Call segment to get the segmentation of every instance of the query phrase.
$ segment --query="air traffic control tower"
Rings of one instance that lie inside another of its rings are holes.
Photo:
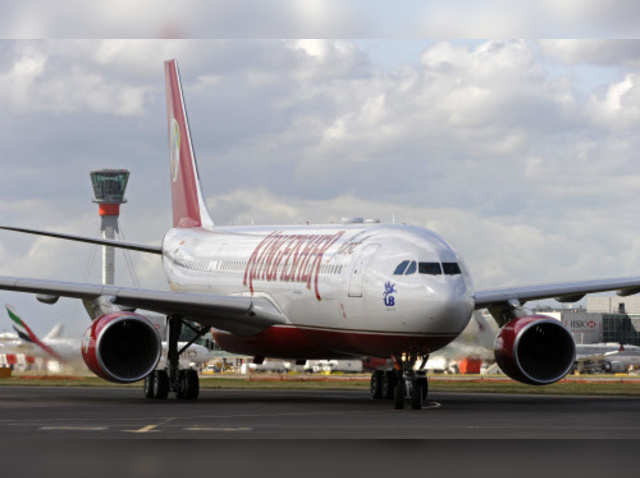
[[[129,176],[129,171],[125,169],[103,169],[91,171],[90,175],[94,193],[94,202],[98,204],[99,208],[99,214],[101,218],[101,232],[103,238],[113,240],[119,231],[118,226],[118,221],[120,205],[127,202],[124,196]],[[113,247],[107,246],[103,246],[103,253],[102,284],[114,284],[115,260],[115,252]]]

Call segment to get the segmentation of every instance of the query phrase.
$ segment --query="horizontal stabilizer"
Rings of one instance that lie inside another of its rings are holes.
[[[44,338],[45,341],[49,340],[54,339],[60,338],[64,329],[64,327],[62,323],[57,323],[51,330]]]
[[[159,246],[152,246],[144,244],[96,238],[46,231],[6,226],[0,226],[0,229],[38,235],[88,243],[103,245],[149,253],[162,254],[162,248]]]

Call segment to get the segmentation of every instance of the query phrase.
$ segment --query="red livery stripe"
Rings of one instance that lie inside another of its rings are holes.
[[[413,351],[424,355],[442,347],[455,339],[455,334],[437,335],[407,335],[399,333],[387,334],[370,332],[305,328],[290,326],[273,326],[255,336],[245,337],[236,336],[220,331],[214,333],[215,340],[225,350],[235,353],[280,358],[305,359],[322,359],[359,356],[388,357],[394,353]]]

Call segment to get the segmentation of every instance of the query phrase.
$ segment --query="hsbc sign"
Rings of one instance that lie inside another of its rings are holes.
[[[587,320],[583,320],[575,319],[574,320],[570,320],[569,325],[570,329],[587,329],[591,330],[597,328],[598,325],[596,321],[592,319]]]

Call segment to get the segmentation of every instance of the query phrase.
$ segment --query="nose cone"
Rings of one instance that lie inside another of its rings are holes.
[[[474,305],[471,293],[462,280],[451,280],[435,285],[431,285],[427,286],[426,308],[426,318],[428,327],[435,332],[444,333],[453,333],[458,334],[464,329],[470,320]]]

